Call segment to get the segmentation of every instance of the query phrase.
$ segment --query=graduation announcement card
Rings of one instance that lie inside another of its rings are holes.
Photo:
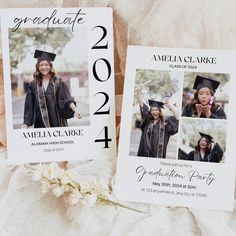
[[[7,141],[8,161],[16,163],[92,159],[104,156],[115,156],[115,124],[114,91],[113,48],[112,8],[82,8],[38,9],[1,9],[3,59],[7,129]]]
[[[233,147],[235,129],[234,122],[236,118],[235,93],[236,84],[235,69],[236,53],[227,51],[178,49],[129,46],[127,55],[126,74],[124,90],[118,159],[115,193],[120,200],[132,201],[223,210],[233,210],[235,151]]]

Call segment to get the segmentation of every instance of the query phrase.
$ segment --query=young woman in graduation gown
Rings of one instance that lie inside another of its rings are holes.
[[[63,82],[61,78],[56,77],[53,67],[52,61],[54,61],[56,54],[38,50],[35,50],[34,58],[37,58],[36,69],[34,76],[34,80],[29,84],[25,100],[24,115],[24,122],[21,128],[25,128],[32,125],[36,128],[61,127],[68,126],[67,119],[74,117],[81,118],[76,106],[75,100],[71,96],[67,85]]]
[[[173,115],[165,119],[162,109],[164,107],[164,103],[156,101],[150,100],[149,101],[150,110],[148,107],[142,100],[141,95],[141,89],[139,86],[137,89],[138,102],[139,102],[142,121],[140,128],[142,132],[138,151],[137,156],[149,157],[154,158],[166,158],[166,151],[170,136],[175,135],[178,131],[178,119],[175,117],[177,116],[172,106],[166,101],[165,105],[170,109]]]
[[[224,111],[219,104],[216,104],[214,100],[214,94],[220,83],[221,82],[197,75],[195,81],[193,88],[194,89],[196,90],[194,94],[194,97],[190,104],[186,105],[183,109],[183,111],[182,116],[191,117],[207,118],[218,119],[226,119],[226,115]]]
[[[223,151],[218,143],[215,143],[213,149],[212,147],[213,139],[210,135],[203,133],[199,132],[199,133],[201,136],[195,148],[195,150],[190,152],[187,157],[187,160],[196,161],[210,162],[214,162],[218,163],[222,160],[223,152]]]

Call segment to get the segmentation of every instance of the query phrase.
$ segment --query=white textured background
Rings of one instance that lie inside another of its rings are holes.
[[[112,207],[72,207],[67,205],[63,198],[55,198],[51,194],[41,195],[38,184],[32,182],[22,167],[6,166],[2,159],[0,169],[0,236],[7,236],[88,236],[93,235],[110,236],[128,236],[145,235],[175,236],[182,235],[191,236],[195,235],[220,236],[231,236],[236,235],[236,209],[232,213],[209,210],[193,209],[186,208],[139,204],[128,204],[134,207],[145,210],[149,214],[142,214],[122,209],[116,209]],[[223,49],[236,49],[236,0],[177,0],[135,0],[131,1],[125,0],[100,0],[95,1],[85,0],[50,0],[46,1],[36,0],[0,0],[0,7],[83,7],[108,6],[113,7],[114,11],[115,68],[116,76],[117,125],[119,121],[125,66],[126,50],[128,44],[149,46]],[[115,157],[111,160],[95,161],[78,165],[73,164],[72,168],[78,169],[79,173],[89,174],[110,179],[114,175]],[[3,83],[1,75],[0,82],[0,155],[6,147],[6,141],[4,129]]]

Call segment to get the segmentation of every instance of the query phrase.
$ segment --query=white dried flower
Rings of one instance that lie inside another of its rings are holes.
[[[69,176],[67,172],[64,172],[60,178],[61,184],[65,184],[64,185],[68,184],[72,182],[70,175]]]
[[[82,193],[91,192],[97,194],[104,193],[102,194],[107,193],[108,193],[108,185],[103,181],[99,179],[100,180],[96,180],[95,177],[93,177],[86,180],[87,181],[83,181],[80,183],[81,191]]]
[[[64,192],[68,192],[74,189],[74,188],[69,185],[64,185]]]
[[[58,166],[56,163],[50,163],[49,166],[48,164],[44,170],[43,175],[44,176],[49,179],[51,180],[59,178],[63,175],[64,171],[64,170],[59,167]]]
[[[66,170],[61,176],[60,179],[62,184],[66,184],[70,183],[70,184],[74,182],[77,183],[75,182],[79,182],[79,178],[77,173],[74,171],[70,170]]]
[[[45,170],[45,166],[42,164],[38,164],[38,165],[33,166],[35,167],[31,167],[33,168],[32,175],[32,180],[34,181],[38,181],[42,178],[44,170]]]
[[[32,181],[39,181],[42,177],[42,172],[41,172],[38,170],[34,170],[32,177],[31,176]]]
[[[81,201],[82,204],[85,205],[90,206],[94,206],[96,203],[97,199],[97,195],[95,194],[88,194],[90,193],[83,195],[83,199]]]
[[[42,182],[41,190],[43,194],[48,192],[48,191],[50,187],[50,183],[47,181],[42,181],[41,184]]]
[[[112,199],[109,190],[108,183],[104,181],[93,176],[82,176],[83,182],[79,177],[76,171],[70,170],[66,170],[62,169],[55,163],[48,164],[42,164],[31,166],[27,166],[32,174],[32,181],[40,181],[42,185],[41,187],[42,193],[46,193],[51,188],[53,193],[56,197],[62,196],[66,192],[70,193],[68,199],[70,204],[76,204],[80,202],[84,205],[90,206],[94,206],[97,202],[98,199],[103,201],[98,201],[98,203],[105,204],[110,204],[111,202],[115,205],[136,211],[141,212],[121,204],[114,199]]]
[[[66,171],[67,175],[69,175],[71,179],[73,182],[78,182],[76,183],[80,182],[80,180],[79,176],[77,172],[73,170],[68,170]]]
[[[56,187],[52,189],[52,191],[54,195],[54,196],[59,197],[63,195],[65,191],[64,192],[64,187],[62,186],[56,186]]]
[[[80,190],[74,189],[69,196],[69,200],[68,198],[69,202],[69,204],[73,205],[78,203],[82,197],[81,193],[78,191]]]

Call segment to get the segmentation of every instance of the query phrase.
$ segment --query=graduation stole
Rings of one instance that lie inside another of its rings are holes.
[[[166,124],[162,121],[160,122],[159,123],[159,138],[157,146],[157,157],[160,158],[164,158],[163,155],[164,143],[165,127]]]
[[[43,86],[39,86],[38,82],[36,85],[38,98],[39,106],[42,119],[44,124],[46,128],[50,127],[48,111],[46,101],[45,95],[44,91]]]
[[[150,150],[151,148],[151,142],[153,127],[154,125],[158,125],[158,137],[156,146],[154,148],[156,149],[152,151],[155,153],[155,154],[157,158],[163,158],[164,141],[165,129],[165,123],[161,121],[157,122],[159,123],[153,124],[154,123],[150,122],[147,128],[146,137],[147,144]]]
[[[201,155],[199,151],[195,151],[194,154],[194,161],[199,161],[203,160],[201,157]],[[210,157],[211,153],[207,155],[205,155],[207,158],[208,163],[210,161]]]

